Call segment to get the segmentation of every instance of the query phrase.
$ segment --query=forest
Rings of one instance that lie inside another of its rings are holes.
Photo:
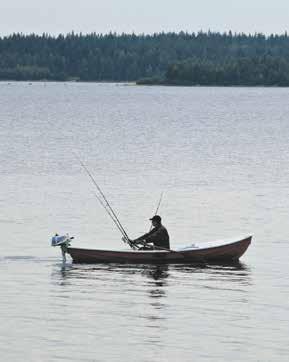
[[[106,34],[78,34],[72,33],[65,35],[52,36],[48,34],[36,35],[13,34],[9,36],[0,37],[0,80],[94,81],[135,82],[139,84],[212,85],[240,85],[289,86],[289,38],[287,34],[265,36],[264,34],[241,34],[209,32],[188,33],[184,32],[174,33],[158,33],[149,35],[123,34],[110,33]]]

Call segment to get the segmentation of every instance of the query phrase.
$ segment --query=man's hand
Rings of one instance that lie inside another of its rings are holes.
[[[145,246],[146,244],[146,240],[144,239],[138,239],[134,242],[138,242],[137,243],[142,245]]]

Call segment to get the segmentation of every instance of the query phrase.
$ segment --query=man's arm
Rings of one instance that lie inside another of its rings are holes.
[[[151,233],[151,232],[146,235],[148,235],[146,239],[146,242],[149,243],[153,243],[162,237],[162,232],[163,234],[162,228],[159,228],[153,231],[155,232]]]
[[[154,242],[152,241],[154,240],[150,241],[150,240],[153,235],[158,231],[155,228],[153,229],[149,232],[141,236],[136,239],[133,240],[133,242],[138,243],[136,242],[141,241],[145,240],[148,243]]]

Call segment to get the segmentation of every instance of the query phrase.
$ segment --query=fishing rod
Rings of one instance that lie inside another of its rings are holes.
[[[108,209],[106,205],[100,197],[94,192],[93,193],[95,197],[96,197],[100,204],[105,210],[106,212],[110,217],[120,232],[123,236],[123,240],[124,242],[129,244],[129,246],[133,249],[138,248],[137,246],[131,243],[130,239],[127,239],[125,235],[124,233],[123,235],[123,231],[119,225],[117,221],[114,217],[110,210]]]
[[[162,201],[164,191],[163,193],[162,191],[157,207],[154,215],[157,215],[159,209]],[[150,231],[151,231],[153,226],[151,225],[149,232]]]
[[[117,216],[113,210],[107,199],[99,186],[96,182],[94,178],[87,168],[83,162],[79,159],[80,162],[82,167],[83,167],[86,172],[91,179],[94,184],[105,202],[106,206],[108,207],[115,219],[117,223],[122,231],[123,237],[124,235],[126,239],[129,240],[129,238],[127,234],[119,220]]]
[[[158,211],[160,207],[162,200],[164,191],[163,193],[162,191],[156,210],[155,213],[156,216],[158,213]]]
[[[109,215],[123,236],[126,242],[132,247],[131,241],[130,240],[126,232],[123,227],[114,211],[108,201],[100,187],[96,182],[94,178],[90,172],[80,158],[77,155],[77,158],[81,165],[88,175],[97,189],[101,196],[104,201],[104,202],[96,195],[99,201],[106,210]]]
[[[94,192],[93,193],[95,197],[96,197],[100,204],[104,209],[106,212],[110,217],[116,226],[123,236],[126,236],[123,233],[123,232],[119,225],[115,219],[110,211],[100,197]]]

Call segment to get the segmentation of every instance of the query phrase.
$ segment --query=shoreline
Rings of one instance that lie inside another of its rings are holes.
[[[204,88],[208,87],[221,88],[289,88],[289,85],[282,85],[274,84],[270,85],[260,84],[253,85],[245,84],[240,85],[232,84],[225,85],[211,84],[205,84],[207,85],[199,84],[176,83],[160,82],[156,82],[152,83],[150,82],[128,81],[96,81],[76,80],[78,81],[70,80],[0,80],[0,84],[5,84],[10,85],[13,83],[26,83],[30,85],[33,83],[59,83],[93,84],[110,84],[130,86],[136,86],[140,87],[142,86],[155,87],[159,86],[160,87],[174,87],[197,88]]]

